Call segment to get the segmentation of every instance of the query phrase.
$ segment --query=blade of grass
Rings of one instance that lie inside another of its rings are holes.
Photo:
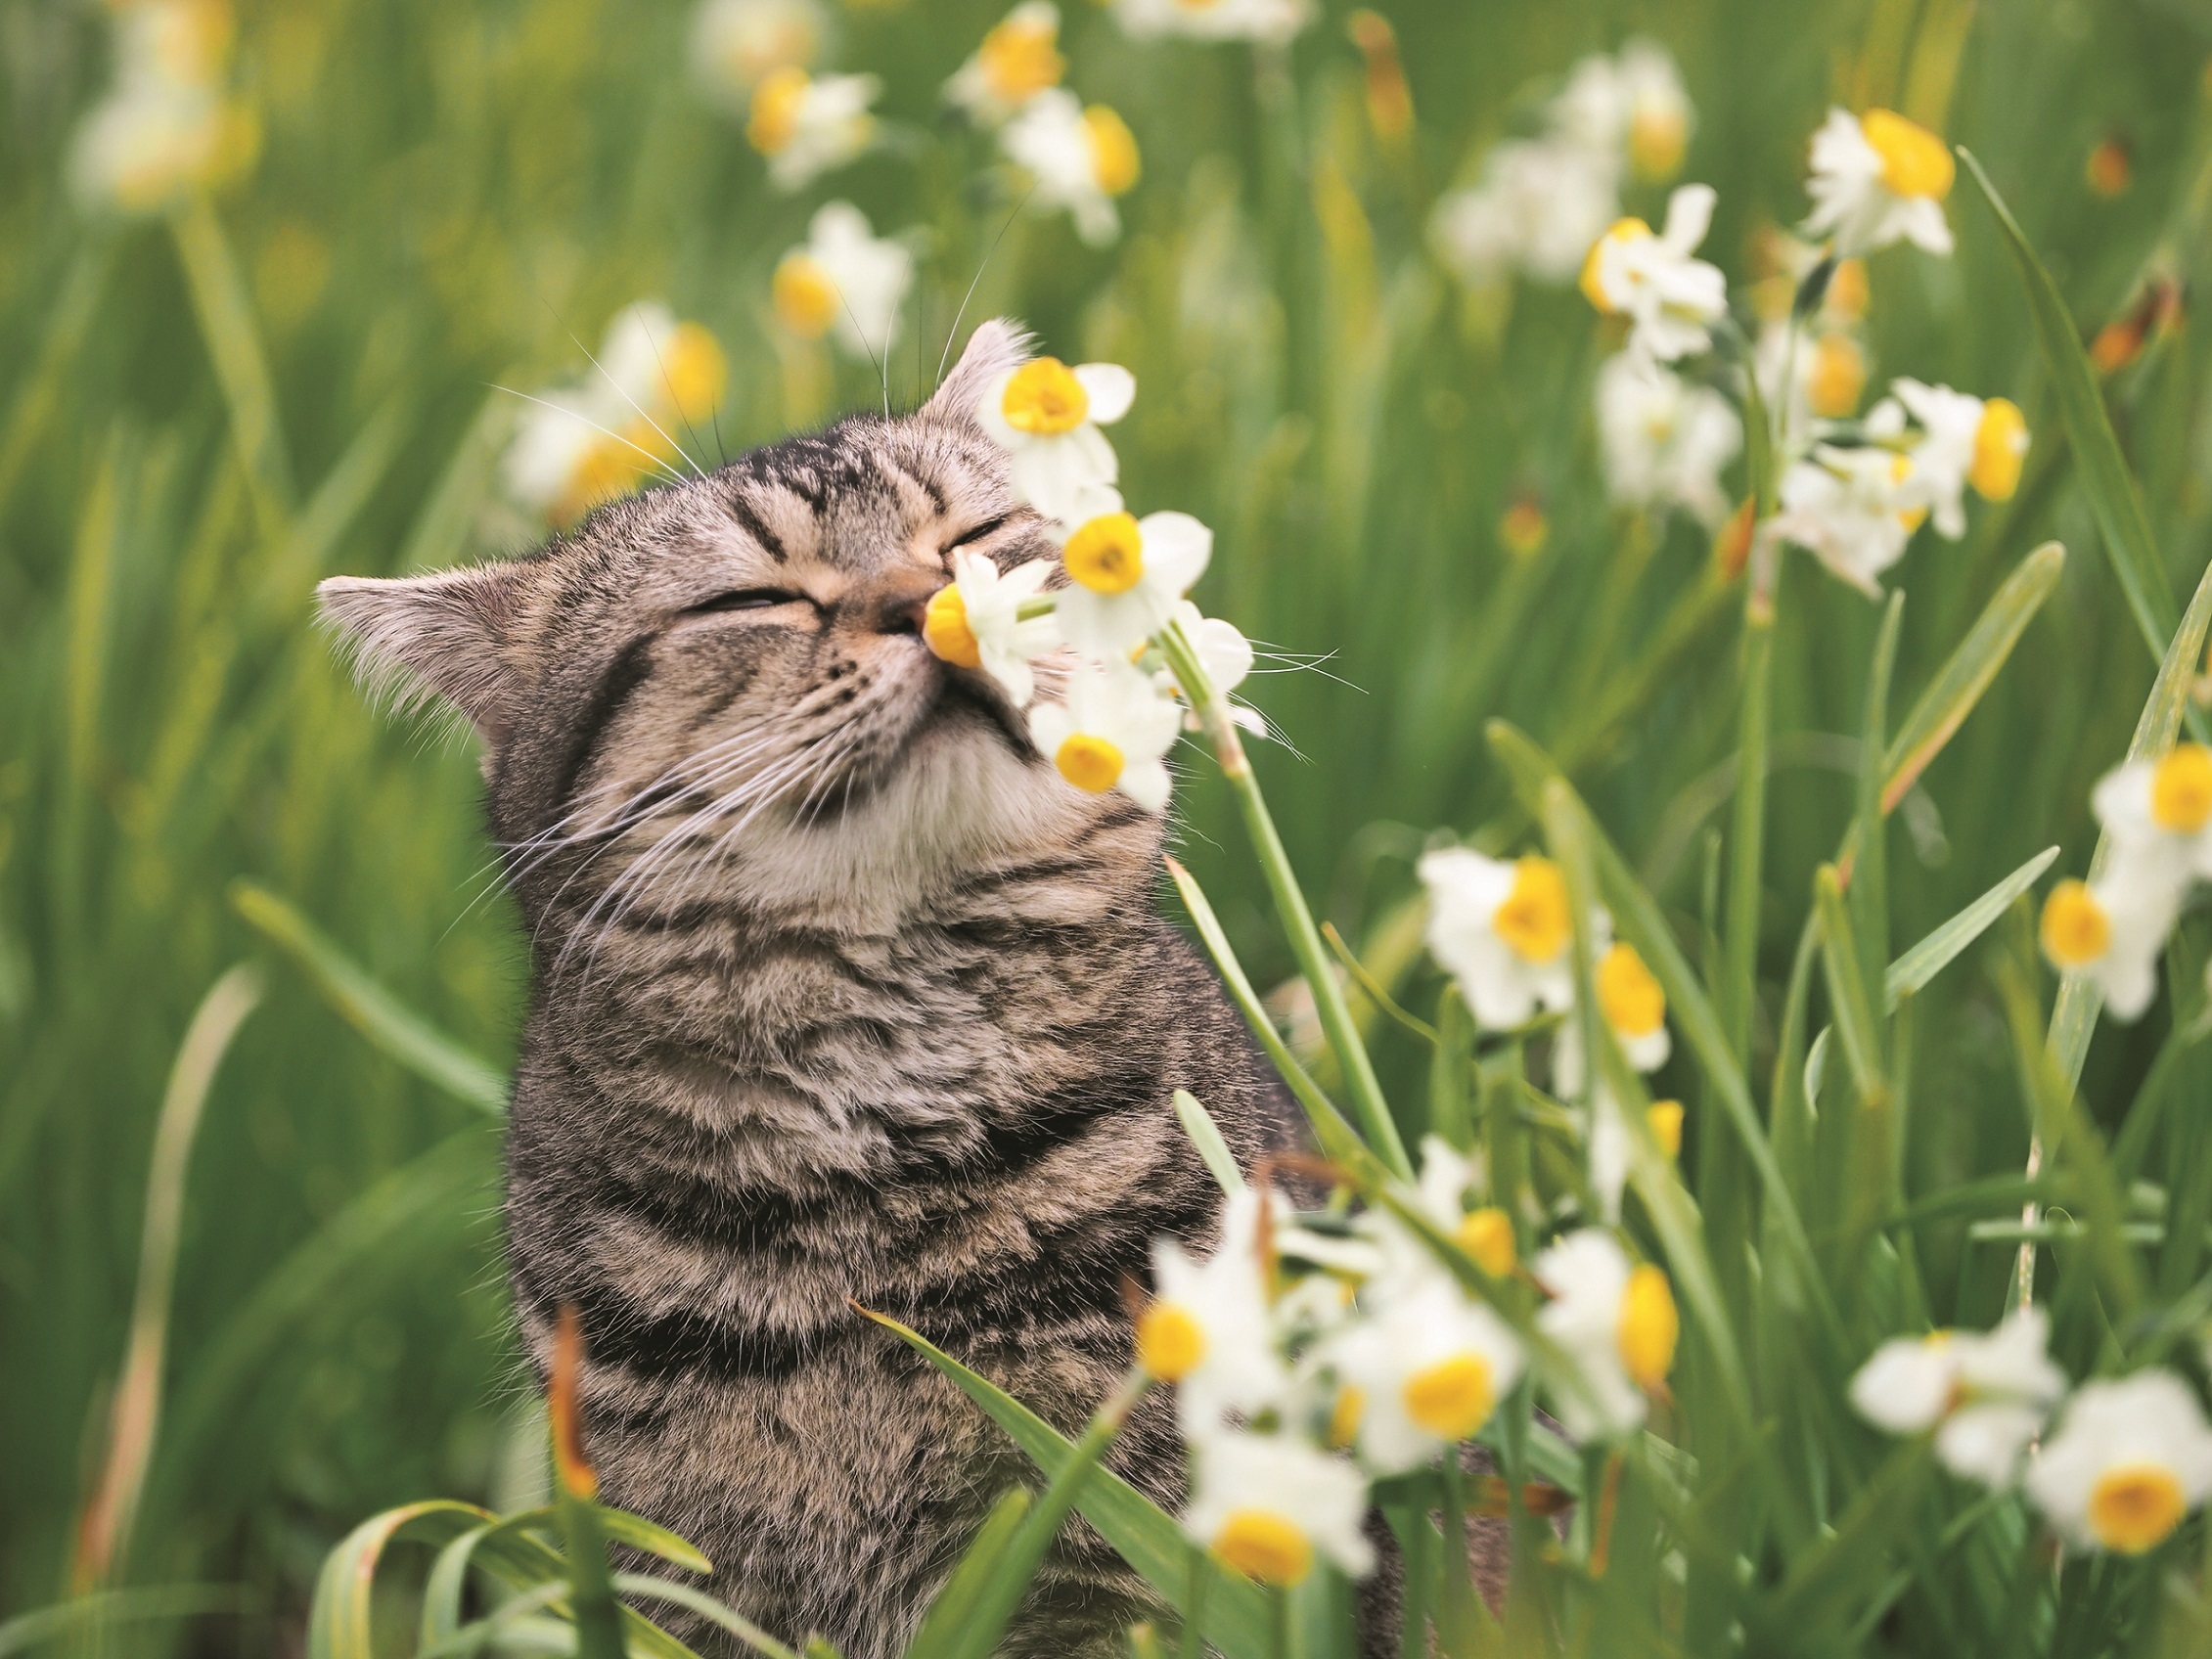
[[[362,1523],[330,1553],[319,1573],[309,1615],[306,1652],[309,1659],[380,1659],[371,1629],[375,1583],[384,1551],[393,1544],[406,1539],[442,1546],[474,1527],[497,1519],[479,1506],[452,1501],[429,1501],[387,1510]]]
[[[1908,949],[1891,964],[1884,976],[1883,991],[1885,1006],[1894,1010],[1902,997],[1919,993],[1989,928],[2022,892],[2026,892],[2058,856],[2061,849],[2054,845],[2036,855]]]
[[[121,1623],[158,1622],[240,1611],[249,1603],[240,1588],[219,1585],[172,1585],[107,1591],[39,1608],[0,1621],[0,1659],[46,1645],[80,1633]]]
[[[54,416],[62,390],[89,334],[114,261],[115,238],[103,229],[92,231],[80,245],[64,277],[49,317],[39,331],[37,360],[19,381],[0,434],[0,507],[6,506]]]
[[[1213,1119],[1196,1098],[1187,1091],[1179,1089],[1173,1093],[1172,1100],[1179,1122],[1225,1193],[1233,1194],[1242,1189],[1245,1184],[1232,1153]]]
[[[233,436],[252,481],[265,534],[275,537],[289,525],[295,497],[280,413],[251,305],[230,243],[208,198],[198,194],[171,216],[170,225],[203,340],[230,411]]]
[[[934,1596],[902,1659],[931,1659],[948,1651],[971,1619],[986,1585],[1035,1500],[1027,1488],[1016,1486],[1001,1495],[955,1568]]]
[[[1885,992],[1879,977],[1890,958],[1885,836],[1883,832],[1884,755],[1889,689],[1894,671],[1905,595],[1893,590],[1885,609],[1869,673],[1861,742],[1855,826],[1856,855],[1850,868],[1848,899],[1866,1008],[1880,1008]]]

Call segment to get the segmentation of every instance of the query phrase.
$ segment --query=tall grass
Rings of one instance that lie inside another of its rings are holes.
[[[478,826],[473,758],[364,710],[307,623],[315,577],[447,563],[523,537],[487,486],[519,388],[564,375],[615,307],[651,292],[709,324],[731,353],[733,388],[712,440],[734,451],[883,394],[867,366],[809,373],[763,316],[770,269],[815,200],[772,195],[736,130],[686,84],[683,12],[559,0],[474,7],[320,1],[247,10],[240,74],[266,131],[258,171],[216,202],[127,225],[79,214],[58,182],[71,121],[102,75],[103,25],[91,10],[26,5],[10,14],[0,197],[0,1610],[37,1608],[73,1587],[230,1586],[198,1637],[212,1651],[282,1649],[327,1548],[363,1513],[431,1491],[489,1497],[534,1432],[517,1397],[492,1221],[497,1148],[481,1103],[512,1044],[522,963]],[[894,400],[925,391],[955,311],[1018,313],[1065,355],[1129,363],[1144,393],[1119,437],[1131,496],[1195,511],[1223,538],[1206,606],[1325,668],[1263,679],[1254,699],[1295,743],[1255,760],[1305,892],[1372,963],[1405,950],[1410,857],[1430,826],[1518,833],[1533,820],[1482,735],[1501,716],[1552,750],[1683,938],[1700,938],[1738,739],[1738,605],[1675,608],[1708,580],[1704,538],[1679,525],[1648,544],[1597,492],[1588,397],[1598,334],[1578,296],[1523,289],[1507,316],[1469,303],[1424,251],[1426,207],[1538,78],[1640,27],[1681,60],[1700,115],[1686,172],[1721,190],[1715,257],[1740,274],[1755,222],[1799,216],[1802,142],[1828,101],[1900,104],[1982,157],[2085,334],[2123,312],[2147,273],[2204,290],[2211,199],[2202,25],[2162,6],[1713,3],[1512,8],[1409,0],[1393,8],[1420,123],[1407,156],[1374,142],[1355,57],[1333,19],[1299,41],[1286,88],[1234,50],[1133,46],[1092,9],[1068,6],[1074,83],[1127,114],[1149,162],[1120,245],[1100,253],[970,183],[983,152],[956,130],[834,181],[882,227],[927,227],[919,318],[886,365]],[[2087,862],[2089,785],[2125,749],[2155,669],[2111,565],[1998,222],[1962,187],[1955,262],[1873,261],[1874,365],[2015,397],[2039,438],[2020,496],[1956,547],[1923,536],[1906,560],[1890,708],[1904,709],[2028,549],[2054,535],[2073,556],[1972,722],[1924,774],[1888,857],[1888,935],[1909,942],[2049,844]],[[1761,933],[1742,941],[1752,993],[1737,1012],[1752,1077],[1773,1072],[1800,924],[1854,800],[1877,609],[1793,560],[1774,635]],[[1973,956],[1916,998],[1900,1187],[1908,1196],[2024,1162],[2030,1134],[2011,1034],[2024,985]],[[182,1163],[173,1305],[156,1361],[161,1404],[127,1530],[97,1559],[82,1543],[114,1457],[166,1083],[197,1008],[236,963],[266,956],[266,995],[221,1057]],[[2145,498],[2153,581],[2176,614],[2203,564],[2212,499],[2201,333],[2180,328],[2100,387]],[[886,73],[890,113],[936,128],[935,90],[1002,7],[914,0],[844,15],[840,61]],[[1197,767],[1180,797],[1181,853],[1262,988],[1293,971],[1226,791]],[[1986,1325],[2004,1304],[2013,1246],[1941,1218],[1919,1231],[1920,1274],[1938,1317]],[[2165,1007],[2089,1047],[2083,1098],[2115,1110],[2150,1067],[2172,1022]],[[1396,1099],[1420,1099],[1426,1056],[1377,1024],[1377,1061]],[[2114,132],[2129,142],[2133,183],[2109,200],[2083,182],[2089,149]],[[1541,500],[1552,533],[1525,559],[1502,545],[1499,518],[1524,493]],[[173,1618],[115,1624],[111,1642],[176,1640]],[[2171,1099],[2202,1099],[2205,1060],[2182,1054]]]

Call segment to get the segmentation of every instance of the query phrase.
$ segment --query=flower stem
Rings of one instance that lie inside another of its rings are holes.
[[[1292,953],[1313,995],[1319,1021],[1346,1080],[1353,1117],[1373,1148],[1396,1175],[1411,1177],[1411,1163],[1331,961],[1244,751],[1225,696],[1215,691],[1192,644],[1176,622],[1157,636],[1179,686],[1195,708],[1238,802]]]

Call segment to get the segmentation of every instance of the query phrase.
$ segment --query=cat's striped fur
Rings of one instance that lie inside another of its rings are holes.
[[[529,559],[397,582],[331,581],[323,603],[375,676],[456,702],[483,735],[490,817],[532,937],[535,980],[513,1106],[507,1212],[514,1291],[528,1351],[542,1364],[558,1306],[580,1308],[588,1352],[583,1400],[605,1495],[695,1539],[717,1564],[710,1588],[768,1630],[826,1635],[851,1659],[894,1655],[992,1498],[1030,1470],[998,1429],[847,1300],[906,1320],[1071,1430],[1130,1363],[1124,1292],[1156,1233],[1206,1241],[1219,1194],[1171,1117],[1172,1089],[1196,1092],[1247,1165],[1293,1134],[1282,1096],[1201,961],[1155,913],[1161,824],[1120,797],[1072,790],[1021,740],[1017,714],[983,678],[937,662],[917,638],[918,611],[963,544],[1010,565],[1051,551],[970,413],[984,384],[1023,352],[1016,330],[986,324],[932,402],[899,419],[862,418],[743,457],[712,475],[613,504]],[[1089,1528],[1073,1525],[1037,1584],[1007,1645],[1027,1655],[1107,1652],[1153,1604]],[[1176,1501],[1182,1460],[1156,1396],[1117,1443],[1112,1465],[1165,1502]]]

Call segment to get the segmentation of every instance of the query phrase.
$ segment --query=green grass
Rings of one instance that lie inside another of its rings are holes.
[[[1148,162],[1116,247],[1087,251],[1060,220],[1005,222],[1007,201],[973,184],[985,147],[936,118],[934,91],[1002,8],[944,0],[846,15],[838,62],[885,73],[888,112],[935,136],[786,200],[683,70],[686,11],[563,0],[472,7],[303,0],[247,10],[239,75],[266,132],[258,171],[203,212],[110,227],[88,222],[58,185],[71,122],[105,77],[102,20],[49,4],[11,12],[0,182],[0,1613],[61,1595],[127,1339],[157,1117],[173,1055],[203,996],[234,963],[266,957],[266,991],[215,1076],[188,1171],[159,1432],[121,1586],[244,1585],[254,1611],[204,1626],[208,1651],[283,1651],[325,1553],[364,1513],[425,1494],[494,1495],[519,1407],[495,1241],[496,1142],[462,1080],[510,1054],[524,971],[508,907],[489,893],[472,755],[366,710],[309,622],[313,579],[459,560],[519,534],[483,496],[484,466],[522,389],[569,373],[614,308],[653,293],[714,329],[733,361],[719,439],[732,451],[881,395],[867,366],[840,368],[827,404],[786,365],[764,314],[768,273],[823,195],[849,195],[883,228],[927,228],[920,315],[889,363],[893,398],[919,396],[971,279],[970,317],[1015,311],[1062,355],[1129,363],[1141,396],[1117,437],[1133,501],[1194,511],[1221,534],[1203,603],[1285,651],[1331,654],[1327,670],[1259,680],[1255,698],[1303,754],[1261,748],[1255,764],[1307,896],[1373,959],[1429,830],[1530,828],[1483,729],[1503,717],[1551,749],[1698,962],[1704,826],[1731,826],[1713,780],[1738,745],[1739,607],[1722,602],[1675,654],[1651,656],[1673,604],[1704,578],[1704,538],[1678,525],[1646,557],[1602,500],[1588,407],[1600,332],[1578,295],[1524,289],[1505,328],[1472,313],[1423,249],[1427,203],[1524,106],[1525,83],[1642,28],[1676,53],[1700,114],[1685,173],[1720,189],[1712,254],[1739,280],[1755,223],[1800,216],[1803,144],[1829,100],[1903,99],[1938,54],[1949,4],[1392,5],[1422,123],[1410,165],[1376,150],[1335,19],[1299,42],[1291,111],[1266,105],[1242,52],[1128,43],[1087,0],[1066,0],[1073,84],[1127,114]],[[1964,176],[1950,202],[1958,258],[1876,257],[1871,330],[1876,377],[1905,373],[2019,400],[2038,438],[2021,496],[1950,546],[1923,532],[1902,565],[1892,727],[2006,576],[2047,536],[2069,549],[2057,586],[1970,721],[1934,763],[1887,849],[1887,937],[1913,941],[2049,844],[2076,874],[2090,858],[2089,785],[2125,751],[2155,668],[2108,558],[1998,223]],[[2085,334],[2120,311],[2146,267],[2212,288],[2203,26],[2160,5],[2020,4],[1978,10],[1941,127],[1982,158]],[[1793,554],[1783,574],[1747,1071],[1767,1100],[1798,933],[1859,786],[1818,738],[1862,732],[1879,611]],[[1915,998],[1900,1190],[1909,1199],[2021,1167],[2030,1130],[2006,996],[2051,996],[2001,929]],[[2185,328],[2104,386],[2171,616],[2196,586],[2212,514],[2205,333]],[[1262,990],[1293,970],[1228,789],[1194,765],[1179,850]],[[2012,1252],[1944,1219],[1919,1231],[1919,1265],[1937,1320],[1987,1324],[2004,1305]],[[234,882],[273,893],[449,1039],[443,1073],[354,1003]],[[2139,1027],[2099,1032],[2082,1093],[2110,1132],[2170,1025],[2164,1003]],[[1499,546],[1500,515],[1533,489],[1554,533],[1526,566]],[[2132,145],[2133,188],[2106,202],[2083,182],[2090,146],[2114,131]],[[1395,1099],[1420,1099],[1426,1054],[1382,1026],[1377,1063]],[[2177,1106],[2204,1098],[2206,1062],[2185,1056],[2166,1086]],[[1704,1164],[1710,1102],[1693,1095],[1688,1168]],[[1607,688],[1648,662],[1650,676],[1603,727]],[[168,1641],[174,1623],[120,1625],[111,1643]],[[2204,960],[2199,919],[2179,936],[2177,966]],[[1691,1092],[1697,1068],[1682,1054],[1659,1092]],[[2187,1118],[2163,1153],[2202,1156]]]

